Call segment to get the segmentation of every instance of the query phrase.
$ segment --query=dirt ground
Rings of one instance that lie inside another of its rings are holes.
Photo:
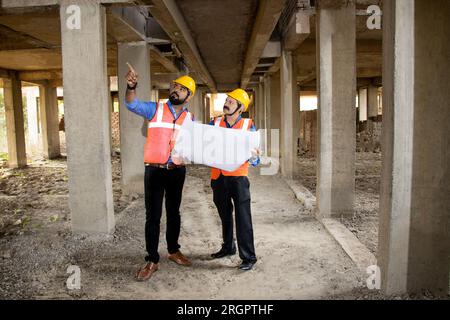
[[[373,254],[377,255],[378,233],[378,219],[380,178],[381,174],[381,153],[365,152],[356,152],[356,159],[355,200],[355,208],[353,217],[345,217],[340,220]],[[313,157],[302,156],[297,159],[298,168],[296,174],[296,178],[315,195],[316,191],[316,163]]]
[[[130,299],[151,299],[268,298],[320,298],[350,290],[363,284],[363,280],[351,261],[315,219],[304,212],[286,184],[277,176],[260,176],[253,171],[251,179],[253,215],[258,262],[253,271],[242,273],[236,267],[240,261],[238,256],[214,261],[209,259],[209,255],[220,247],[220,222],[213,203],[209,183],[209,169],[197,166],[189,166],[182,206],[182,228],[180,241],[183,252],[194,261],[192,268],[183,268],[166,260],[164,218],[162,224],[160,250],[162,255],[161,268],[149,282],[141,283],[133,281],[133,275],[137,267],[142,264],[144,253],[144,203],[141,197],[132,201],[124,201],[118,191],[120,158],[115,157],[113,161],[116,219],[116,232],[110,236],[72,235],[70,231],[70,217],[67,206],[67,182],[65,159],[38,162],[25,169],[19,170],[2,169],[0,206],[2,222],[0,245],[0,298],[12,299],[17,298],[49,299],[60,298],[107,299],[111,298]],[[82,289],[73,291],[66,288],[67,268],[70,264],[80,266]]]
[[[212,200],[208,169],[200,166],[189,166],[181,210],[182,214],[181,251],[193,261],[193,267],[181,267],[167,260],[165,246],[165,219],[163,213],[160,242],[160,268],[148,282],[138,283],[132,278],[136,270],[142,264],[145,253],[144,236],[145,215],[143,198],[125,199],[120,195],[120,157],[114,157],[112,161],[116,230],[112,236],[73,235],[70,231],[70,217],[67,205],[67,180],[65,159],[38,162],[23,170],[1,169],[0,200],[0,215],[2,223],[0,239],[0,299],[381,299],[394,298],[405,299],[411,297],[384,297],[378,292],[365,289],[365,278],[319,222],[305,211],[287,185],[279,176],[260,176],[257,168],[251,171],[252,208],[256,250],[258,261],[252,271],[242,272],[236,268],[240,262],[239,256],[212,261],[208,255],[221,247],[220,221]],[[81,271],[81,290],[67,290],[67,267],[77,265]]]

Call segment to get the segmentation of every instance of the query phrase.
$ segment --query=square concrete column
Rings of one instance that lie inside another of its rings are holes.
[[[155,102],[159,101],[159,91],[156,89],[152,89],[151,92],[151,97],[150,101],[155,101]]]
[[[43,85],[39,86],[39,95],[40,105],[39,103],[41,128],[42,144],[43,154],[45,158],[50,159],[58,158],[60,155],[59,121],[57,99],[57,87],[51,86],[47,80]]]
[[[200,106],[198,111],[196,112],[199,112],[198,115],[195,114],[196,119],[200,122],[203,123],[203,120],[205,116],[206,105],[206,98],[205,100],[206,94],[207,94],[205,89],[204,88],[201,92],[200,101]]]
[[[450,68],[448,32],[450,28],[450,2],[446,0],[389,0],[383,2],[383,52],[383,134],[382,138],[383,164],[380,201],[378,263],[381,269],[382,288],[385,293],[390,294],[428,290],[436,294],[447,295],[449,290],[450,250],[450,137],[448,128],[450,121],[450,91],[448,87],[450,80]]]
[[[112,124],[112,118],[114,109],[113,100],[111,92],[111,79],[108,75],[107,80],[107,86],[108,98],[109,112],[108,116],[109,118],[109,122],[108,133],[110,140],[110,152],[111,156],[115,156],[115,153],[113,145]]]
[[[271,77],[269,76],[265,76],[264,79],[264,89],[265,87],[264,93],[265,115],[265,130],[266,128],[265,137],[265,142],[266,140],[265,148],[266,149],[262,151],[267,155],[270,155],[271,147]]]
[[[29,153],[34,154],[39,153],[40,149],[39,143],[40,141],[39,133],[38,114],[38,105],[37,101],[38,97],[38,91],[36,87],[26,87],[21,91],[26,97],[27,123],[27,128],[26,141],[27,145],[26,147]]]
[[[300,112],[299,105],[299,92],[296,80],[296,68],[292,52],[283,50],[281,54],[280,65],[280,84],[281,124],[281,171],[282,175],[289,178],[293,178],[297,154],[297,142],[299,135]]]
[[[259,85],[256,85],[253,91],[253,104],[251,110],[249,108],[249,117],[252,118],[255,123],[256,126],[259,126],[259,116],[260,98],[260,92]]]
[[[204,123],[207,124],[210,122],[211,118],[211,98],[212,97],[209,96],[205,97],[205,110],[204,119]]]
[[[112,233],[115,225],[113,201],[109,128],[110,124],[109,116],[110,112],[106,58],[106,19],[105,8],[96,1],[76,1],[62,0],[60,8],[62,47],[66,137],[67,145],[69,187],[69,202],[73,232],[104,233]],[[79,24],[73,22],[73,14],[67,14],[67,8],[72,5],[76,5],[79,9]]]
[[[372,85],[368,87],[367,96],[367,116],[370,120],[370,118],[374,118],[378,116],[378,88],[375,86],[372,86]]]
[[[281,137],[280,133],[281,123],[281,98],[280,94],[281,90],[280,77],[280,72],[278,71],[270,76],[270,110],[271,108],[270,117],[270,130],[278,130],[278,140],[276,141],[271,138],[270,156],[280,155],[280,151],[281,143],[280,139]]]
[[[318,99],[318,146],[317,169],[317,213],[319,217],[325,217],[347,215],[353,214],[355,179],[356,120],[355,100],[356,92],[356,16],[354,0],[342,1],[338,6],[335,2],[325,1],[319,2],[316,19],[317,44],[317,77]]]
[[[204,114],[203,116],[204,111],[204,107],[203,103],[204,99],[204,94],[202,89],[198,88],[197,88],[194,96],[189,103],[189,109],[194,115],[196,123],[197,122],[203,123]]]
[[[129,195],[135,193],[140,194],[144,194],[144,149],[147,133],[147,120],[131,112],[126,108],[125,103],[126,82],[125,77],[128,70],[127,62],[132,64],[139,76],[136,94],[141,101],[151,101],[152,95],[150,72],[150,49],[147,43],[143,42],[125,43],[118,44],[118,79],[120,110],[120,143],[122,167],[122,191],[124,195]]]
[[[360,122],[367,121],[368,117],[367,118],[368,110],[368,92],[367,88],[360,88],[358,91],[358,95],[359,113],[359,120]]]
[[[257,129],[264,129],[265,127],[265,89],[264,84],[263,82],[259,82],[258,87],[256,91],[257,99],[256,110],[256,117],[255,126],[256,124]]]
[[[371,145],[370,148],[373,149],[374,145],[374,120],[375,122],[378,116],[378,89],[376,86],[370,85],[367,89],[367,129],[369,133],[370,141]]]
[[[21,83],[16,72],[10,72],[10,78],[3,79],[4,89],[4,99],[6,119],[7,136],[8,146],[8,166],[11,168],[25,167],[27,164],[24,125],[24,120],[22,98],[22,94]]]
[[[255,118],[257,117],[256,113],[255,109],[256,110],[258,102],[257,89],[253,87],[252,90],[251,94],[249,95],[251,100],[251,104],[249,106],[248,112],[249,118],[253,119],[254,120],[256,124],[257,119]]]

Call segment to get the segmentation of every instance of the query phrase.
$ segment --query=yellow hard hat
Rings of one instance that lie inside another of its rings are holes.
[[[227,94],[229,97],[233,98],[239,102],[244,105],[244,112],[246,112],[249,106],[250,100],[249,96],[248,96],[247,92],[242,89],[238,88]]]
[[[194,79],[190,77],[185,75],[178,78],[173,81],[175,83],[177,83],[189,89],[190,90],[192,95],[194,95],[195,94],[196,86]]]

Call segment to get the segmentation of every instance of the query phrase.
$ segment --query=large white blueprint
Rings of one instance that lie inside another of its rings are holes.
[[[174,163],[195,163],[217,168],[228,171],[234,171],[247,161],[252,157],[252,150],[260,147],[261,140],[259,131],[252,132],[247,130],[241,130],[231,129],[197,123],[192,121],[190,117],[186,117],[176,136],[172,156]]]

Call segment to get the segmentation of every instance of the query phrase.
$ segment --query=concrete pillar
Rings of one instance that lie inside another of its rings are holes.
[[[159,90],[155,89],[152,89],[151,92],[151,97],[150,101],[155,101],[155,102],[159,101]]]
[[[202,91],[201,100],[200,110],[200,114],[197,116],[196,114],[196,118],[202,123],[204,123],[203,121],[205,117],[206,107],[206,95],[207,95],[206,91]]]
[[[370,145],[370,148],[372,151],[375,146],[374,135],[375,124],[373,122],[377,120],[378,112],[378,89],[376,86],[370,85],[367,89],[367,130],[369,133],[371,147]]]
[[[106,58],[106,17],[105,8],[96,1],[76,1],[76,5],[80,8],[80,29],[75,28],[70,22],[71,15],[66,13],[67,9],[75,1],[61,0],[60,7],[65,115],[65,123],[67,147],[69,186],[69,204],[71,213],[72,229],[75,232],[102,233],[112,233],[115,226],[112,187],[110,144],[109,130],[110,122],[109,116],[110,108],[108,101],[108,84]]]
[[[264,76],[264,87],[265,89],[264,94],[265,116],[264,114],[265,128],[266,129],[265,136],[265,142],[266,140],[265,149],[263,151],[265,155],[270,155],[271,145],[271,91],[271,78],[270,76],[266,76],[265,78]]]
[[[370,118],[374,118],[378,116],[378,88],[375,86],[372,86],[372,85],[368,87],[367,96],[367,116],[370,120]]]
[[[37,88],[35,87],[24,87],[23,91],[26,97],[27,121],[27,138],[26,142],[28,143],[27,148],[28,152],[34,154],[38,153],[39,149],[39,130],[38,119]]]
[[[356,57],[355,2],[351,0],[341,4],[340,6],[331,4],[328,8],[323,1],[319,3],[316,19],[317,44],[317,77],[318,99],[318,128],[317,189],[317,213],[319,217],[327,217],[353,213],[355,181],[356,117],[355,107],[356,85]]]
[[[41,86],[39,86],[39,97],[40,101],[39,105],[40,109],[41,137],[42,135],[42,148],[44,157],[48,159],[53,159],[60,156],[60,148],[59,125],[57,98],[57,88],[50,85],[51,84],[47,81]]]
[[[195,121],[203,123],[204,114],[203,116],[204,111],[203,100],[204,102],[204,97],[203,90],[199,88],[197,88],[194,96],[191,100],[189,104],[189,110],[194,113]]]
[[[281,139],[280,131],[281,127],[281,98],[280,94],[281,90],[280,77],[280,72],[278,71],[270,77],[270,111],[270,130],[278,130],[278,141],[274,141],[271,134],[271,142],[270,153],[269,151],[271,157],[279,156],[281,151]]]
[[[139,81],[137,89],[137,95],[141,101],[150,101],[152,96],[150,73],[150,63],[149,46],[144,42],[137,42],[133,43],[118,43],[118,79],[120,110],[120,141],[122,169],[122,190],[123,194],[128,195],[135,193],[144,194],[144,154],[144,147],[147,131],[146,120],[127,110],[125,103],[126,82],[125,77],[128,70],[127,62],[133,65],[139,76]]]
[[[450,137],[447,130],[450,119],[450,93],[448,89],[450,64],[448,57],[450,46],[447,30],[450,30],[450,2],[443,0],[430,1],[422,0],[391,0],[383,2],[383,35],[384,39],[383,88],[383,134],[382,139],[383,163],[380,201],[378,263],[381,269],[382,291],[391,294],[428,290],[436,294],[447,295],[449,290],[450,250],[450,183]]]
[[[256,92],[257,96],[256,113],[256,123],[257,129],[264,129],[265,127],[265,91],[264,84],[263,82],[259,82],[258,87]]]
[[[255,125],[259,126],[259,115],[260,93],[259,85],[256,85],[256,86],[253,91],[254,95],[253,99],[254,103],[253,102],[252,110],[249,111],[249,115],[253,120],[255,123]]]
[[[299,92],[296,81],[296,69],[292,52],[283,50],[281,54],[280,65],[280,83],[281,105],[281,172],[284,176],[289,178],[293,177],[297,153],[297,140],[299,136],[300,111],[299,108]]]
[[[360,88],[358,91],[358,95],[359,113],[359,120],[360,122],[367,121],[368,117],[367,118],[368,112],[368,92],[367,88]]]
[[[254,88],[252,88],[252,91],[250,95],[251,102],[249,106],[248,113],[249,118],[253,119],[254,122],[257,123],[256,114],[257,102],[258,104],[257,97],[257,90]]]
[[[110,141],[110,151],[111,157],[115,155],[113,143],[112,130],[112,118],[114,109],[113,100],[111,92],[111,79],[108,75],[107,85],[108,99],[109,110],[108,115],[109,120],[108,133]]]
[[[306,137],[308,136],[307,133],[307,123],[306,118],[307,112],[303,111],[300,112],[299,135],[300,140],[299,143],[299,149],[302,150],[306,148],[307,144]],[[299,95],[301,96],[303,95],[301,91],[302,91],[300,87],[299,90]],[[299,102],[300,104],[301,107],[301,102]]]
[[[211,96],[207,96],[205,99],[205,110],[204,119],[204,123],[207,124],[210,122],[211,118]]]
[[[21,82],[15,72],[11,72],[11,77],[3,79],[4,91],[4,102],[5,106],[6,122],[8,146],[8,166],[11,168],[25,167],[27,165],[25,140],[24,125]]]

